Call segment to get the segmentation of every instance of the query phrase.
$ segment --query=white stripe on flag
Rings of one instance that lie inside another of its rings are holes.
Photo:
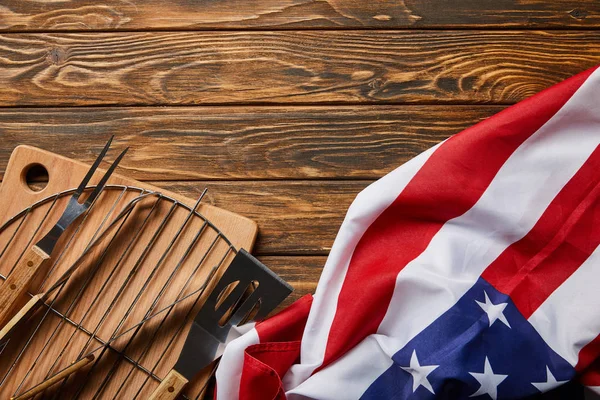
[[[381,373],[389,368],[392,364],[391,358],[383,352],[379,343],[380,335],[370,335],[357,346],[349,351],[337,362],[333,368],[326,368],[311,376],[309,380],[286,393],[288,400],[312,399],[325,400],[356,399],[365,391],[365,382],[373,382]]]
[[[251,345],[258,344],[260,340],[257,332],[255,328],[255,323],[249,323],[239,327],[235,326],[231,329],[227,337],[225,350],[223,351],[219,366],[215,375],[217,383],[216,394],[216,399],[219,400],[227,399],[232,400],[239,398],[240,382],[244,363],[245,349]],[[217,353],[221,353],[221,346]]]
[[[444,142],[442,142],[422,153],[366,188],[356,197],[348,211],[333,245],[322,274],[319,281],[302,340],[301,355],[301,364],[294,365],[286,375],[283,381],[285,387],[294,387],[308,378],[322,363],[329,333],[337,307],[337,300],[345,278],[349,263],[358,242],[366,230],[381,213],[394,201],[435,150]]]
[[[383,357],[388,359],[453,305],[476,281],[487,266],[510,245],[521,238],[532,228],[551,201],[576,172],[600,142],[600,71],[596,70],[556,114],[518,148],[505,163],[477,203],[466,213],[446,223],[436,235],[422,254],[407,265],[398,276],[393,297],[378,331],[378,342],[383,351],[373,352],[371,339],[363,341],[353,351],[311,377],[290,391],[288,399],[293,400],[303,398],[304,394],[319,390],[319,399],[336,395],[321,384],[341,379],[337,371],[357,376],[363,368],[361,363],[352,364],[353,360]],[[368,388],[372,380],[362,379],[353,385],[354,391],[348,398],[356,398]],[[372,364],[381,366],[378,375],[384,372],[386,363],[382,360]]]
[[[586,261],[559,287],[555,290],[537,310],[530,316],[529,321],[549,346],[558,354],[574,366],[577,364],[580,350],[597,336],[600,331],[600,284],[600,247],[598,247]],[[578,326],[578,329],[573,329],[573,326]]]
[[[584,392],[584,399],[587,400],[596,400],[600,399],[600,386],[587,386],[585,391]]]

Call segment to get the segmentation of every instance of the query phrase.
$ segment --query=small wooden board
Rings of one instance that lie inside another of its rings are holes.
[[[108,246],[111,235],[88,255],[57,298],[54,308],[70,317],[71,323],[63,322],[53,314],[46,318],[0,388],[0,398],[7,398],[23,392],[78,359],[85,343],[91,350],[110,338],[114,330],[125,317],[121,332],[141,321],[150,309],[157,311],[199,288],[216,265],[227,265],[233,255],[224,241],[219,240],[218,229],[237,248],[252,249],[257,233],[257,226],[254,221],[214,206],[201,204],[197,211],[218,230],[206,228],[204,219],[194,217],[184,226],[189,210],[177,205],[173,211],[173,202],[148,200],[147,204],[136,209]],[[132,359],[138,359],[145,372],[109,349],[89,375],[87,368],[71,377],[63,387],[60,398],[69,398],[76,392],[69,392],[69,386],[77,387],[86,378],[86,384],[80,398],[92,398],[113,366],[112,376],[106,380],[98,398],[146,398],[158,385],[158,380],[146,373],[151,370],[161,380],[174,365],[186,335],[190,320],[201,303],[193,296],[176,306],[167,318],[154,318],[143,325],[143,330],[132,343],[127,344],[128,334],[111,345]],[[29,146],[19,146],[12,153],[0,191],[0,225],[33,203],[54,194],[77,186],[90,166]],[[40,274],[29,293],[37,293],[48,288],[78,258],[99,228],[106,225],[129,200],[139,195],[139,191],[113,188],[102,193],[94,207],[81,223],[66,231],[52,255],[47,279]],[[0,274],[6,276],[24,249],[37,240],[59,219],[68,198],[64,197],[39,207],[0,232]],[[33,331],[44,310],[39,312],[22,328],[24,332],[11,340],[0,356],[0,380],[18,357],[28,333]],[[195,201],[116,174],[108,183],[160,192],[188,206],[193,206]],[[49,182],[43,190],[34,193],[25,183],[26,170],[37,164],[43,165],[49,173]],[[207,374],[200,374],[184,392],[190,399],[199,398]],[[103,175],[100,170],[92,180],[92,185]],[[183,225],[183,231],[176,241],[172,240]],[[49,398],[60,383],[43,396]],[[94,331],[100,341],[89,337]],[[82,294],[74,303],[80,289]],[[150,243],[150,250],[143,253]]]

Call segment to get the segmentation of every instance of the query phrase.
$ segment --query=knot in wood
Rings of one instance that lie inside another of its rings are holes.
[[[375,78],[377,79],[373,79],[368,85],[374,89],[380,89],[385,85],[386,81],[385,79],[381,78]]]
[[[576,19],[583,19],[589,14],[584,10],[578,9],[574,9],[569,12],[569,14],[570,16]]]
[[[65,59],[66,54],[64,50],[60,48],[52,48],[48,53],[47,59],[49,63],[56,65],[59,65],[63,63]]]

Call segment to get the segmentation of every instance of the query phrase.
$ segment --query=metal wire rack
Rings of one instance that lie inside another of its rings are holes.
[[[201,304],[203,295],[216,272],[235,255],[236,249],[223,233],[197,210],[205,195],[205,189],[193,208],[161,193],[130,186],[107,185],[100,196],[57,248],[49,272],[41,278],[40,288],[48,288],[46,302],[0,349],[0,396],[18,397],[32,386],[38,384],[82,357],[94,353],[94,361],[86,368],[54,385],[36,398],[143,399],[160,383],[161,379],[173,364],[190,318]],[[14,265],[50,220],[54,209],[76,189],[70,189],[47,197],[24,209],[0,227],[0,263]],[[184,399],[198,399],[204,390],[203,385],[192,385]],[[71,273],[76,262],[79,266]]]

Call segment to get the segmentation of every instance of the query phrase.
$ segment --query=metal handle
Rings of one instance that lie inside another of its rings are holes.
[[[51,257],[36,245],[27,250],[10,274],[0,287],[0,326],[3,326],[12,318],[15,306],[22,297],[27,291],[31,282],[44,263]]]
[[[172,400],[176,399],[185,386],[189,381],[182,375],[173,369],[169,373],[156,390],[152,394],[148,400]]]

